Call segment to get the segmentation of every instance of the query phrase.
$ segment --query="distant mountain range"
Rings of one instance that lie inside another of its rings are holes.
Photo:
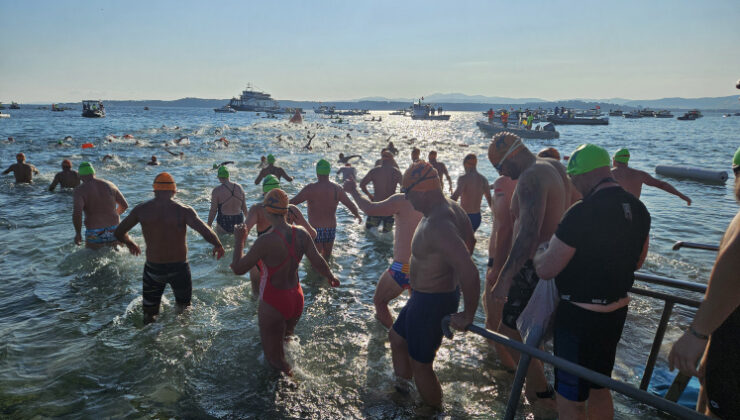
[[[445,110],[458,111],[482,111],[492,107],[497,108],[508,107],[532,109],[562,107],[580,109],[589,109],[598,106],[604,110],[615,109],[629,110],[642,108],[663,109],[678,111],[696,108],[705,111],[740,111],[740,102],[737,95],[721,97],[687,98],[678,97],[647,100],[633,100],[621,98],[597,99],[577,99],[550,101],[537,98],[521,98],[491,97],[480,95],[467,95],[459,93],[435,93],[430,95],[423,95],[424,102],[442,106]],[[304,109],[310,109],[321,105],[334,106],[340,109],[356,108],[374,110],[392,110],[406,108],[417,99],[403,98],[365,97],[356,100],[334,101],[308,101],[278,100],[282,107],[300,107]],[[206,99],[189,97],[170,101],[158,100],[119,101],[115,100],[105,100],[106,105],[162,107],[219,107],[228,103],[229,99]]]

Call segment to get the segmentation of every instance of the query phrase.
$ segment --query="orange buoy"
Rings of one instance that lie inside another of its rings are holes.
[[[94,145],[91,143],[85,143],[81,145],[82,149],[94,148]]]

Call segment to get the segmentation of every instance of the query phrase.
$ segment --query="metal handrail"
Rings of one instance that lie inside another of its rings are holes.
[[[649,385],[657,358],[674,305],[679,304],[695,308],[700,307],[701,301],[632,286],[630,292],[636,294],[663,300],[665,304],[639,388],[619,381],[538,349],[542,335],[541,326],[535,326],[529,336],[526,344],[520,342],[471,324],[467,330],[521,352],[520,359],[508,401],[505,420],[514,419],[530,360],[534,357],[572,374],[640,401],[682,419],[707,419],[704,415],[675,403],[691,378],[679,371],[666,397],[662,398],[646,392]],[[634,272],[634,278],[638,281],[699,293],[705,293],[707,285],[639,272]],[[442,330],[448,338],[452,338],[452,333],[449,327],[449,315],[442,320]],[[673,395],[676,399],[668,399],[669,395]]]
[[[533,357],[567,372],[587,380],[597,385],[608,388],[672,415],[682,419],[706,419],[706,416],[675,403],[654,395],[623,382],[611,378],[605,375],[596,372],[577,364],[553,355],[538,348],[532,343],[541,341],[542,329],[536,325],[532,330],[527,344],[512,340],[503,335],[489,331],[479,326],[472,324],[466,329],[485,338],[514,349],[522,353],[504,418],[506,420],[513,419],[530,359]],[[453,334],[449,327],[450,317],[444,316],[441,327],[446,337],[451,339]]]

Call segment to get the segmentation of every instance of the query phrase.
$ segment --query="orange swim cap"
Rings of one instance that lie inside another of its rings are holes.
[[[505,159],[516,155],[524,145],[522,142],[520,137],[510,132],[500,132],[493,137],[493,140],[488,149],[488,157],[490,162],[495,166],[500,164]]]
[[[477,165],[477,158],[475,154],[470,154],[466,155],[463,161],[463,163],[464,167],[471,168],[475,168]]]
[[[289,202],[287,194],[282,190],[278,188],[269,191],[265,196],[263,202],[263,206],[268,213],[283,215],[287,213],[288,209]]]
[[[432,165],[422,160],[420,160],[410,166],[404,174],[402,182],[402,192],[416,191],[421,192],[436,190],[441,190],[441,185],[437,171]]]
[[[71,168],[72,164],[70,160],[66,159],[65,158],[62,162],[62,167],[64,167]]]
[[[25,154],[21,152],[22,153],[17,153],[16,157],[17,161],[21,162],[25,161]]]
[[[539,157],[552,158],[558,160],[561,158],[560,154],[558,150],[552,147],[548,147],[541,150],[537,155]]]
[[[168,172],[163,172],[156,176],[154,181],[153,186],[154,191],[176,191],[176,184],[173,178]]]

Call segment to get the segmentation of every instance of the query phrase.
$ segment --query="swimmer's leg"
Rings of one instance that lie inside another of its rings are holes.
[[[412,379],[412,372],[410,356],[409,356],[407,343],[405,339],[398,334],[392,327],[389,333],[389,339],[391,347],[394,372],[396,376],[408,380]]]
[[[493,274],[492,270],[488,269],[486,277],[486,284],[483,297],[483,303],[486,316],[486,321],[485,325],[488,330],[493,331],[497,331],[498,326],[501,322],[504,300],[494,299],[490,291],[496,283],[497,278]],[[487,340],[489,344],[494,347],[500,361],[506,370],[516,371],[517,363],[507,347],[491,340]]]
[[[389,310],[388,305],[389,302],[400,295],[404,289],[398,285],[387,270],[385,270],[379,279],[373,299],[376,313],[375,317],[387,328],[391,328],[393,322],[393,318]]]
[[[538,398],[537,394],[547,393],[550,389],[547,380],[544,374],[544,368],[541,361],[535,359],[531,359],[525,381],[525,395],[530,402],[534,404],[539,401],[544,403],[547,408],[555,409],[555,405],[553,400],[548,398],[546,399]],[[518,331],[500,323],[497,331],[513,340],[521,342],[523,341]],[[513,357],[514,361],[518,364],[519,360],[519,353],[509,349]]]
[[[433,363],[421,363],[411,359],[411,364],[414,378],[417,389],[425,404],[429,405],[436,408],[441,409],[442,405],[442,389],[439,381],[433,369]]]
[[[158,304],[157,306],[143,306],[143,321],[145,325],[155,322],[158,315],[160,308]]]
[[[286,321],[278,310],[263,301],[259,301],[258,320],[263,350],[265,356],[265,360],[274,368],[283,372],[288,375],[292,375],[291,368],[285,359],[284,348],[284,340],[286,328]]]
[[[329,258],[331,257],[333,248],[334,240],[332,240],[332,241],[324,243],[323,246],[323,251],[322,255],[327,262],[329,262]]]
[[[252,294],[252,298],[256,298],[259,297],[260,275],[259,269],[255,265],[249,272]]]
[[[294,335],[294,330],[300,318],[300,314],[298,317],[291,319],[286,322],[286,330],[285,334],[286,338],[290,336]]]
[[[614,418],[614,407],[610,389],[606,388],[600,389],[591,389],[589,395],[587,402],[587,408],[588,418],[597,419],[601,418],[602,419]]]

